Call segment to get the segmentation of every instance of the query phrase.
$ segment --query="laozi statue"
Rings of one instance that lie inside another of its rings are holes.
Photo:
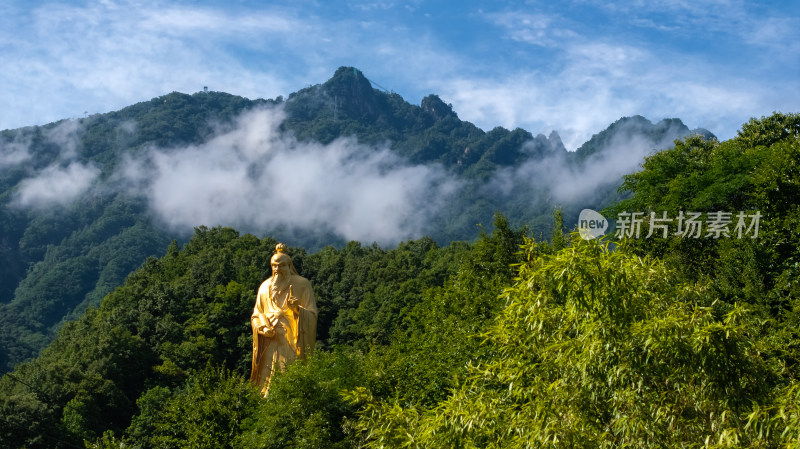
[[[274,373],[298,358],[302,360],[313,352],[316,340],[317,308],[311,284],[307,279],[299,275],[286,251],[286,245],[279,243],[271,260],[272,276],[262,283],[258,291],[251,321],[253,336],[253,357],[250,381],[261,388],[262,394],[266,396]]]

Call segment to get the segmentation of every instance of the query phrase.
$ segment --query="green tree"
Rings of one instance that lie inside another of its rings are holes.
[[[433,407],[405,407],[394,401],[378,401],[368,390],[356,389],[348,397],[363,404],[359,426],[370,447],[701,447],[771,446],[781,439],[780,429],[748,420],[757,405],[773,406],[773,388],[780,384],[780,376],[761,356],[760,330],[744,306],[720,302],[705,284],[681,281],[666,265],[654,259],[638,257],[621,248],[611,252],[606,246],[574,239],[578,243],[553,255],[532,256],[520,268],[519,278],[505,293],[508,305],[484,336],[496,349],[496,357],[473,367],[470,376],[445,400]],[[534,241],[524,246],[525,254],[539,254]]]
[[[158,388],[149,391],[139,402],[142,412],[134,420],[131,427],[131,437],[126,446],[142,448],[206,448],[211,449],[240,447],[239,438],[251,420],[259,406],[260,398],[257,391],[242,377],[223,369],[213,367],[209,365],[191,376],[183,387],[172,395],[168,395],[164,389]]]
[[[630,197],[609,209],[610,213],[625,211],[665,212],[674,217],[679,211],[728,212],[732,213],[731,238],[670,238],[636,239],[629,244],[639,253],[661,258],[688,280],[705,280],[725,301],[747,303],[752,311],[766,320],[775,320],[775,329],[770,333],[776,340],[772,346],[796,377],[800,372],[800,349],[797,344],[800,307],[798,286],[800,252],[800,114],[776,113],[771,116],[751,120],[744,125],[735,138],[722,142],[704,140],[696,137],[678,141],[673,149],[660,152],[648,157],[642,171],[626,176],[622,188],[630,193]],[[753,232],[740,238],[733,232],[739,212],[751,216],[760,215],[758,237]]]

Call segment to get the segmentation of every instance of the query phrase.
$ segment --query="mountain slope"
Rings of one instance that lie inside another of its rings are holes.
[[[361,71],[343,66],[326,82],[274,100],[251,100],[219,92],[173,93],[109,113],[0,133],[0,294],[0,366],[11,366],[36,354],[54,336],[64,319],[74,318],[114,288],[149,256],[162,255],[170,240],[186,241],[195,226],[231,225],[259,235],[269,235],[313,250],[354,240],[387,244],[428,234],[440,243],[475,239],[484,224],[490,230],[494,212],[504,212],[513,226],[529,225],[536,235],[549,236],[552,208],[562,206],[569,225],[582,207],[602,208],[614,196],[622,174],[633,171],[643,155],[692,132],[677,119],[652,124],[641,116],[618,121],[575,153],[567,152],[555,130],[547,136],[497,127],[487,132],[459,119],[455,111],[434,94],[424,98],[419,106],[406,102],[401,96],[374,89]]]

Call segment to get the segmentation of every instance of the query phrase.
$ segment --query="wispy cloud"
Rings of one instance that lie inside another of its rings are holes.
[[[545,47],[558,47],[565,40],[579,36],[567,26],[563,18],[557,15],[542,13],[531,13],[516,11],[512,12],[490,13],[485,16],[491,22],[507,31],[508,37],[514,40]]]
[[[286,35],[291,32],[306,31],[307,24],[284,11],[279,10],[256,12],[249,12],[245,14],[225,13],[220,14],[219,10],[206,7],[170,7],[166,9],[146,11],[142,23],[143,28],[151,32],[176,36],[185,36],[190,33],[210,39],[220,36],[225,36],[238,41],[243,35],[248,36]]]
[[[732,137],[739,126],[751,116],[768,115],[773,111],[762,109],[762,99],[773,98],[777,104],[780,90],[744,80],[728,79],[713,79],[713,75],[705,73],[702,62],[688,62],[679,67],[661,63],[651,55],[639,51],[593,45],[575,50],[557,78],[521,72],[502,79],[463,78],[440,85],[441,96],[452,104],[461,117],[470,119],[480,126],[502,125],[508,128],[521,127],[538,132],[558,131],[568,149],[573,150],[610,124],[609,117],[645,115],[654,120],[678,117],[691,127],[706,127],[725,139]],[[598,59],[598,54],[605,54],[608,59]]]
[[[259,109],[242,115],[233,128],[225,130],[205,144],[181,149],[153,149],[143,158],[129,160],[120,173],[121,177],[139,188],[149,199],[152,208],[159,218],[173,228],[185,231],[199,225],[229,225],[255,232],[279,228],[315,234],[329,232],[349,240],[374,241],[387,244],[424,234],[425,226],[458,184],[440,167],[407,165],[387,148],[363,146],[350,139],[339,139],[327,145],[299,142],[277,130],[284,117],[281,109]]]
[[[549,207],[560,206],[570,210],[586,207],[598,207],[612,195],[620,184],[623,175],[639,171],[646,156],[662,149],[673,148],[675,139],[686,137],[687,130],[676,121],[659,123],[654,134],[651,124],[638,118],[615,123],[613,135],[595,143],[594,152],[580,162],[576,162],[568,155],[562,152],[545,152],[545,158],[531,158],[517,165],[498,169],[485,186],[485,191],[488,196],[503,198],[513,204],[522,196],[531,204],[545,204]],[[522,150],[541,155],[542,139],[538,139],[524,143]]]
[[[58,205],[66,206],[85,193],[100,174],[100,170],[91,163],[78,162],[78,147],[83,129],[77,120],[64,120],[53,126],[42,131],[43,143],[52,147],[55,151],[52,162],[43,169],[36,171],[20,182],[11,200],[12,206],[26,208],[44,208]],[[29,132],[17,133],[14,141],[5,145],[0,145],[0,155],[10,154],[20,162],[31,158],[33,141]],[[10,148],[10,153],[4,152],[6,147]],[[0,156],[0,167],[4,158]]]
[[[29,11],[21,10],[19,20],[3,22],[10,26],[0,32],[0,41],[8,42],[0,59],[0,84],[9,87],[0,92],[0,100],[7,108],[0,109],[0,126],[11,127],[45,123],[63,118],[116,109],[173,91],[196,92],[205,87],[251,98],[273,98],[325,80],[341,65],[354,65],[379,79],[391,89],[411,84],[417,102],[428,92],[428,79],[444,72],[437,67],[457,66],[454,57],[446,53],[428,33],[357,17],[324,18],[310,13],[302,6],[231,6],[227,8],[178,4],[166,7],[156,2],[136,2],[109,0],[78,5],[48,4]]]
[[[289,85],[267,63],[253,66],[230,53],[231,46],[275,45],[275,39],[291,39],[288,29],[301,34],[309,31],[301,22],[281,12],[265,12],[258,14],[230,13],[216,9],[193,7],[176,7],[165,10],[151,4],[107,1],[89,3],[83,6],[56,4],[43,6],[30,12],[11,28],[0,32],[0,38],[13,44],[3,49],[4,57],[0,63],[0,82],[17,92],[27,92],[29,96],[7,96],[4,100],[5,106],[0,113],[0,122],[13,125],[42,124],[56,119],[115,109],[172,91],[196,92],[207,85],[217,90],[230,90],[253,98],[272,97],[286,93]],[[27,122],[20,123],[14,117],[33,108],[34,118],[27,111]],[[61,104],[53,104],[50,99],[58,99]]]
[[[34,177],[26,179],[21,182],[12,202],[13,206],[29,208],[42,208],[57,205],[68,205],[88,190],[100,173],[99,169],[90,164],[86,165],[76,162],[72,162],[65,166],[55,165],[47,167]]]
[[[623,116],[644,115],[652,119],[679,117],[691,126],[709,128],[723,139],[732,137],[740,125],[750,117],[770,114],[775,109],[791,110],[792,102],[781,98],[779,92],[789,93],[789,98],[795,98],[800,91],[792,77],[767,84],[750,78],[741,70],[731,70],[704,57],[652,45],[648,42],[632,40],[627,33],[598,35],[591,27],[580,28],[580,23],[549,12],[537,12],[534,7],[523,10],[484,15],[486,20],[496,26],[508,38],[530,47],[529,52],[539,57],[540,65],[532,70],[515,70],[506,65],[502,75],[495,73],[483,76],[468,74],[441,81],[438,88],[444,98],[453,103],[460,116],[473,121],[483,127],[501,125],[508,128],[521,127],[537,132],[559,131],[567,149],[574,149],[615,119]],[[620,21],[639,20],[639,14],[625,4],[605,4],[601,7],[625,16]],[[678,2],[662,2],[661,8],[696,14],[695,20],[702,20],[695,6]],[[737,6],[730,14],[738,19],[741,12]],[[703,12],[705,16],[722,13]],[[524,55],[525,46],[517,50]]]
[[[703,0],[687,1],[683,0],[619,1],[583,0],[583,4],[608,13],[607,19],[622,23],[631,23],[641,25],[650,25],[658,29],[684,34],[688,33],[696,36],[708,33],[733,32],[747,21],[752,15],[747,13],[748,2],[741,0]]]
[[[7,141],[0,141],[0,169],[12,166],[17,165],[31,158],[30,153],[28,149],[30,144],[29,140],[17,135],[13,140]]]

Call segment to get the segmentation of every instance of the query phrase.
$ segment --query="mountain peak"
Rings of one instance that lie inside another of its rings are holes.
[[[432,116],[437,120],[441,119],[448,116],[452,116],[457,118],[457,114],[453,110],[451,104],[446,104],[436,94],[431,94],[422,99],[421,107],[424,111]]]
[[[354,67],[343,67],[338,68],[333,77],[324,83],[322,87],[325,93],[329,96],[333,98],[337,109],[341,108],[341,112],[345,113],[354,118],[374,118],[379,114],[379,110],[374,91],[369,80],[365,77],[361,71]]]
[[[341,66],[336,71],[332,77],[323,84],[328,88],[332,88],[336,86],[341,87],[345,85],[353,86],[354,85],[359,85],[363,88],[367,88],[372,89],[369,81],[360,70],[354,67]]]

